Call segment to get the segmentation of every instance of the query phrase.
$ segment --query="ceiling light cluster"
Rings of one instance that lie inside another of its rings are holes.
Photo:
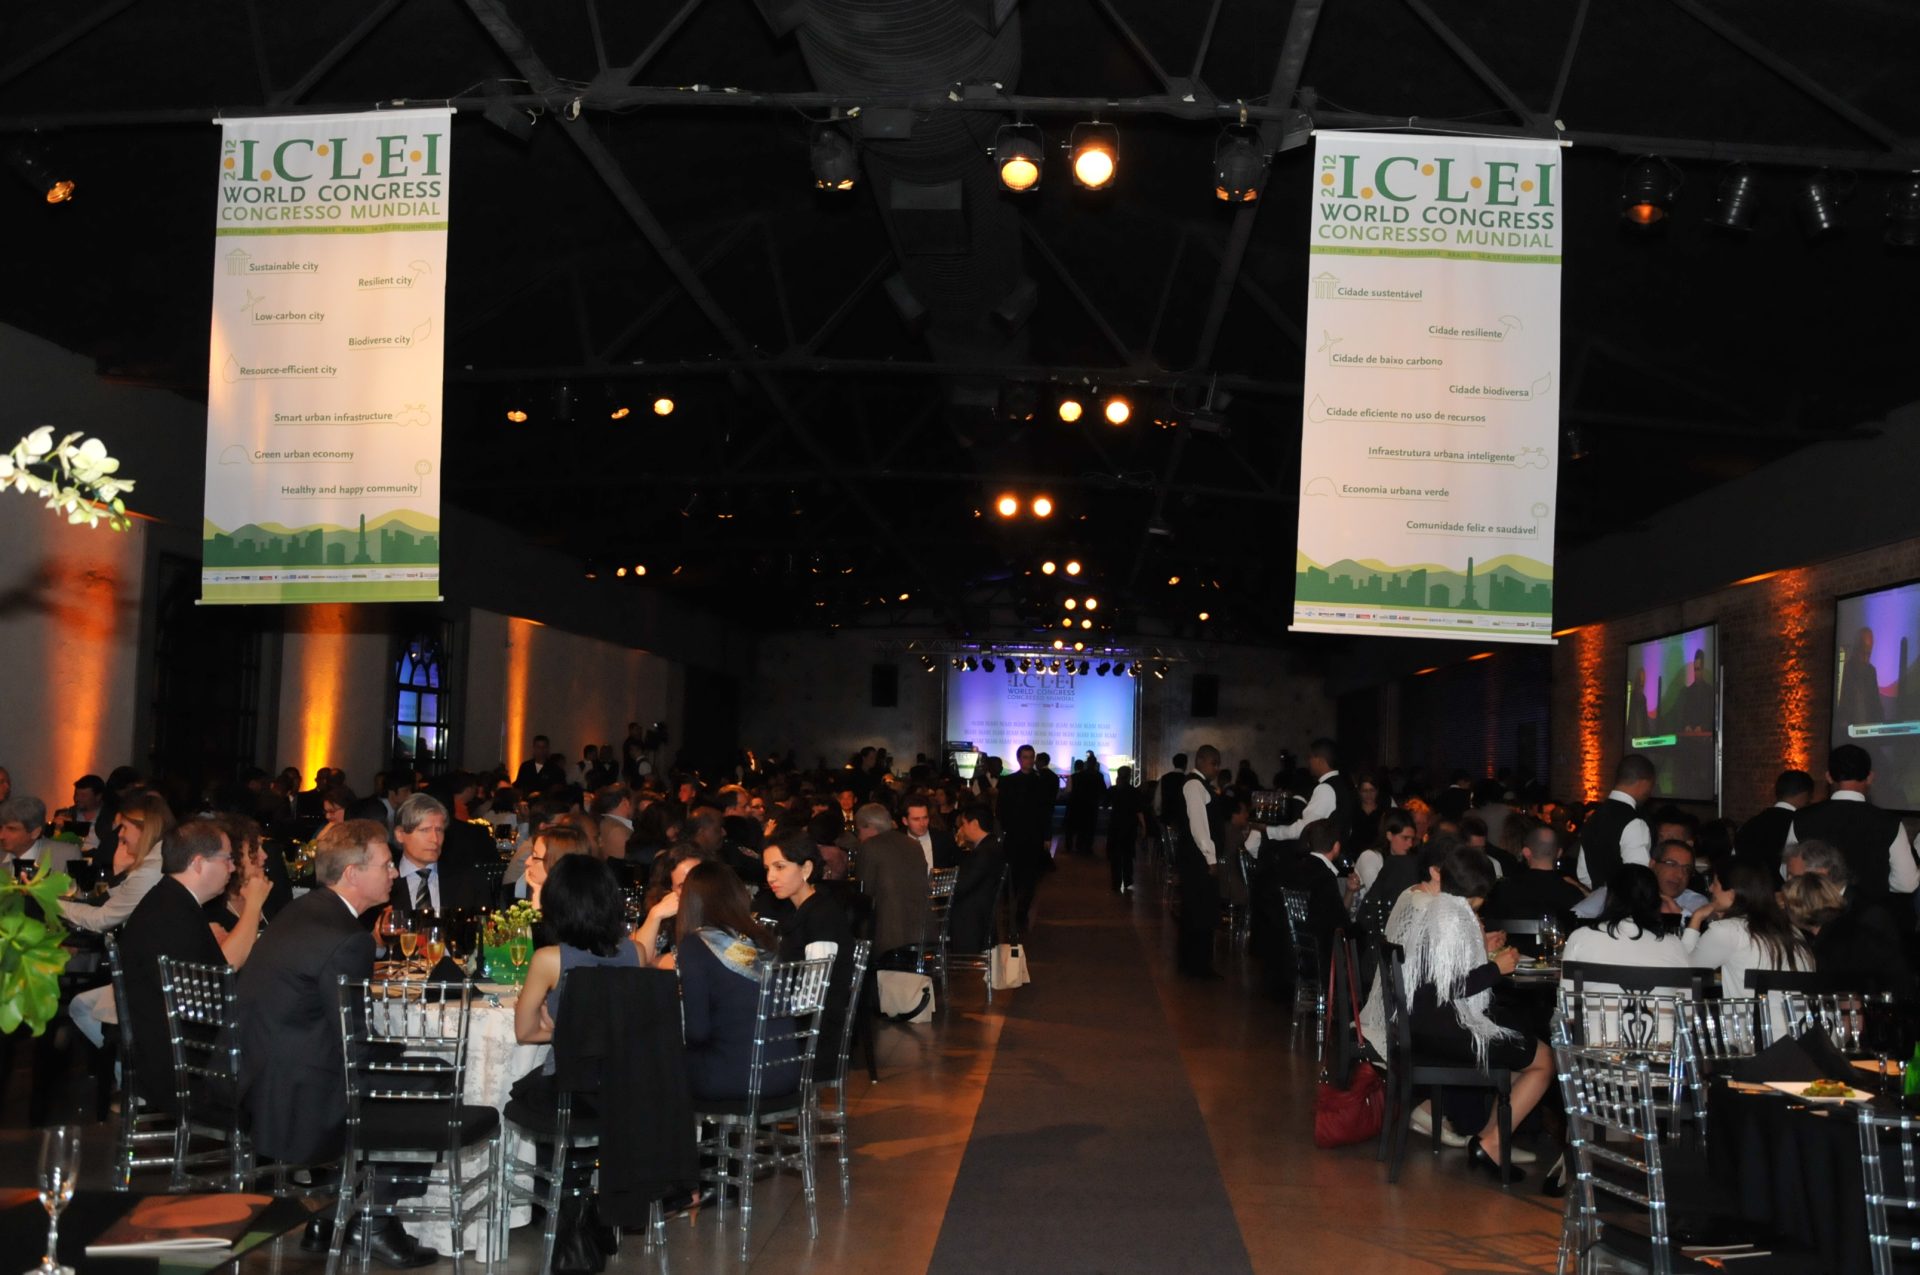
[[[1646,155],[1633,160],[1622,174],[1621,217],[1630,225],[1643,228],[1655,226],[1669,219],[1684,180],[1680,170],[1662,156]],[[1850,175],[1823,168],[1793,177],[1789,202],[1806,240],[1825,239],[1843,230],[1840,209],[1854,191]],[[1715,183],[1712,205],[1704,219],[1712,228],[1741,236],[1752,231],[1765,202],[1761,174],[1745,163],[1727,165]],[[1883,240],[1889,247],[1920,248],[1920,171],[1896,180],[1888,190]]]
[[[1011,520],[1019,516],[1024,509],[1037,519],[1046,519],[1052,516],[1056,507],[1052,497],[1044,493],[1035,494],[1024,502],[1018,494],[1008,491],[1000,494],[993,503],[994,510],[1003,520]]]
[[[1045,166],[1045,141],[1040,129],[1029,123],[1018,121],[1001,126],[996,132],[990,153],[1003,190],[1022,195],[1040,188]],[[1112,186],[1118,171],[1118,130],[1112,125],[1093,120],[1073,125],[1066,148],[1074,185],[1086,190],[1105,190]]]

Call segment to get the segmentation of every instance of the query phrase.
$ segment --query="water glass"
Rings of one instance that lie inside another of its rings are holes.
[[[1542,916],[1540,924],[1539,945],[1539,954],[1543,959],[1552,960],[1557,959],[1560,954],[1561,937],[1558,916],[1550,913]]]
[[[72,1198],[80,1164],[80,1129],[77,1125],[50,1126],[43,1131],[38,1170],[39,1198],[49,1214],[49,1229],[45,1255],[39,1264],[25,1275],[74,1275],[73,1269],[57,1262],[59,1216]]]

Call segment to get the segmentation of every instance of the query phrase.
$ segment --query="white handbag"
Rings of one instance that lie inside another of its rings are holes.
[[[876,974],[881,1014],[896,1021],[916,1023],[931,1021],[934,1009],[934,987],[931,979],[925,975],[909,971],[879,970]]]
[[[1023,945],[1016,943],[1003,943],[994,947],[990,957],[989,980],[993,990],[1005,990],[1022,986],[1031,982]]]

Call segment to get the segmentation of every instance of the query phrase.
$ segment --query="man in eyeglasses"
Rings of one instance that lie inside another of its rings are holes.
[[[1657,844],[1649,865],[1656,876],[1662,896],[1662,912],[1679,916],[1682,924],[1698,909],[1710,906],[1710,899],[1690,887],[1694,856],[1692,848],[1684,841],[1669,839]],[[1607,888],[1602,884],[1573,909],[1576,917],[1591,920],[1602,915],[1606,904]]]

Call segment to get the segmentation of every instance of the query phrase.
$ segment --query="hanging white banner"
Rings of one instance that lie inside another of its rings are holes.
[[[212,603],[432,600],[439,596],[441,427],[450,110],[434,109],[224,121],[218,183],[203,542],[203,600]]]
[[[1529,642],[1551,642],[1564,191],[1561,147],[1557,143],[1371,133],[1318,133],[1311,230],[1294,630]]]

